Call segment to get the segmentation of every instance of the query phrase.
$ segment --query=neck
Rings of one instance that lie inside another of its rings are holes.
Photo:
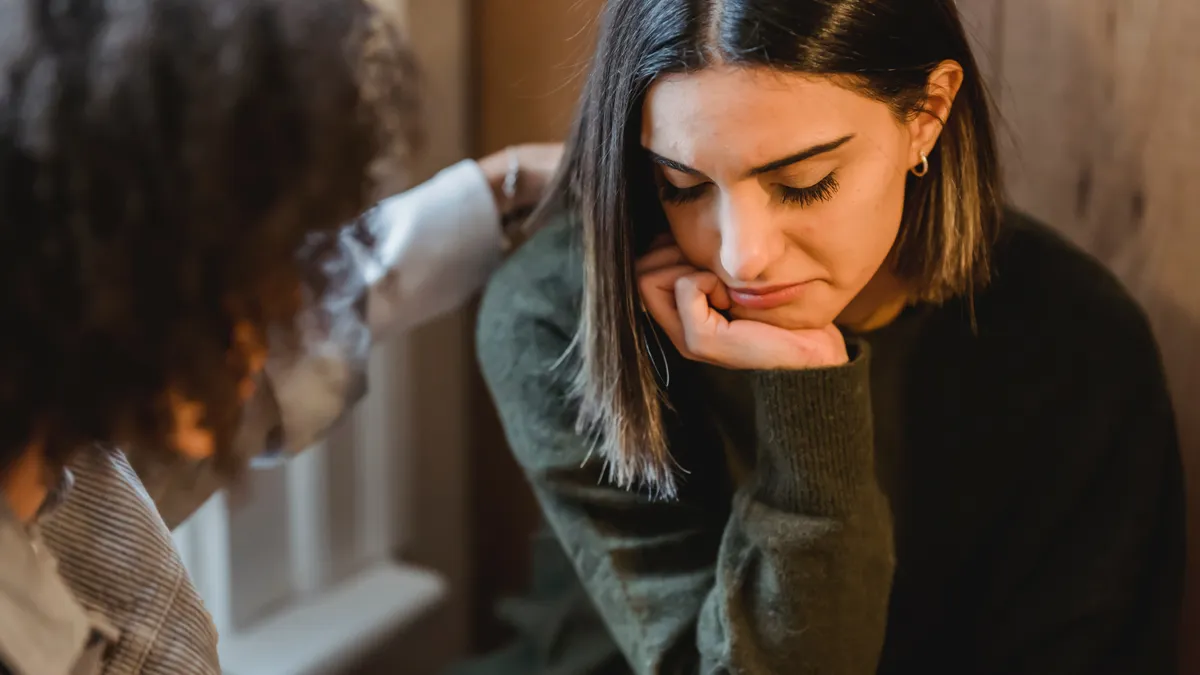
[[[836,323],[857,333],[865,333],[877,330],[889,324],[897,318],[908,304],[911,295],[905,284],[887,269],[881,269],[837,318]]]
[[[32,522],[47,497],[49,490],[47,477],[49,472],[44,452],[44,447],[40,444],[35,444],[28,447],[12,464],[0,480],[0,489],[11,511],[18,520],[24,523]]]

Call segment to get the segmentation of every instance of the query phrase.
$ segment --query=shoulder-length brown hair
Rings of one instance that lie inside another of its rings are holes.
[[[1001,192],[989,98],[952,0],[609,0],[604,13],[600,37],[557,181],[547,202],[565,203],[581,217],[585,278],[582,314],[575,341],[580,432],[594,437],[611,476],[621,486],[641,485],[666,498],[676,493],[676,475],[662,425],[664,401],[646,345],[651,329],[639,307],[633,262],[667,225],[654,190],[650,166],[640,146],[641,110],[648,87],[663,74],[694,72],[716,62],[835,77],[860,93],[887,104],[902,121],[923,113],[930,73],[947,59],[961,64],[965,79],[930,160],[928,176],[908,182],[900,232],[888,264],[919,291],[920,299],[935,302],[970,293],[989,277],[988,255],[1001,215]]]

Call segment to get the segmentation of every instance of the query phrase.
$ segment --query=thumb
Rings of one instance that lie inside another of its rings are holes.
[[[676,283],[676,303],[687,349],[703,359],[712,358],[711,352],[715,347],[713,339],[728,323],[724,317],[714,309],[711,303],[711,296],[721,292],[721,282],[714,274],[707,272],[698,272],[679,278]]]
[[[716,309],[724,311],[732,308],[732,301],[725,285],[715,274],[708,272],[701,272],[693,275],[696,289],[706,297],[707,304]]]

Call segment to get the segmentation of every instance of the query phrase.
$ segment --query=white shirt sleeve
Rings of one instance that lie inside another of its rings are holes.
[[[372,344],[388,334],[412,328],[456,309],[481,288],[503,258],[503,236],[493,194],[478,164],[469,160],[450,166],[425,183],[380,203],[357,222],[330,236],[315,237],[311,249],[301,254],[302,263],[326,281],[322,295],[308,298],[308,306],[297,318],[298,345],[273,344],[259,389],[243,410],[243,420],[234,443],[237,455],[267,465],[316,442],[366,392],[368,356]],[[139,475],[169,525],[180,523],[225,482],[208,461],[166,471],[139,470]]]
[[[301,254],[302,263],[325,281],[319,296],[308,298],[309,307],[297,317],[298,343],[291,348],[274,343],[264,372],[277,398],[285,448],[297,452],[315,441],[366,392],[369,349],[386,334],[413,327],[456,308],[482,287],[502,259],[503,241],[495,199],[479,166],[466,160],[444,170],[428,182],[379,204],[356,223],[343,229],[335,238],[315,238],[313,248]]]
[[[371,229],[380,233],[373,258],[380,263],[366,270],[368,324],[374,341],[385,335],[415,327],[457,308],[481,288],[502,259],[503,248],[499,214],[490,188],[482,171],[474,161],[465,160],[446,169],[424,184],[382,202],[369,217],[379,220]]]

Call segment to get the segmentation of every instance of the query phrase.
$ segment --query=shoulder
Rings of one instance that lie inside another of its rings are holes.
[[[1003,335],[1037,352],[1040,348],[1058,352],[1066,351],[1090,359],[1119,359],[1158,369],[1158,352],[1149,321],[1142,308],[1125,287],[1105,266],[1046,225],[1025,214],[1010,210],[1006,215],[1004,231],[995,248],[993,260],[994,276],[991,284],[977,295],[977,309],[981,332]]]
[[[1019,476],[1028,488],[1026,499],[1040,511],[1035,518],[1072,518],[1086,511],[1095,523],[1110,517],[1129,524],[1132,509],[1166,509],[1153,516],[1179,522],[1178,497],[1181,485],[1176,421],[1160,354],[1148,317],[1134,297],[1105,266],[1042,223],[1019,213],[1010,213],[994,259],[995,279],[978,297],[979,373],[986,376],[972,390],[992,425],[987,433],[1006,449],[995,460],[1009,467],[996,476]],[[1097,495],[1106,495],[1102,508],[1079,507]]]
[[[519,248],[491,278],[485,289],[477,323],[476,336],[478,355],[486,376],[498,368],[507,368],[520,359],[535,358],[539,361],[556,361],[561,358],[575,331],[580,313],[583,284],[583,268],[575,218],[570,213],[562,212],[550,216],[546,225]]]
[[[977,295],[977,338],[974,342],[972,372],[980,378],[975,390],[989,420],[998,420],[997,438],[1008,438],[1013,466],[1024,468],[1073,465],[1094,467],[1107,461],[1124,467],[1133,461],[1163,467],[1162,461],[1174,463],[1178,454],[1174,414],[1160,353],[1146,314],[1124,286],[1102,264],[1041,223],[1015,213],[1008,218],[1007,231],[996,249],[994,282]],[[1066,481],[1062,471],[1045,472],[1046,480]]]

